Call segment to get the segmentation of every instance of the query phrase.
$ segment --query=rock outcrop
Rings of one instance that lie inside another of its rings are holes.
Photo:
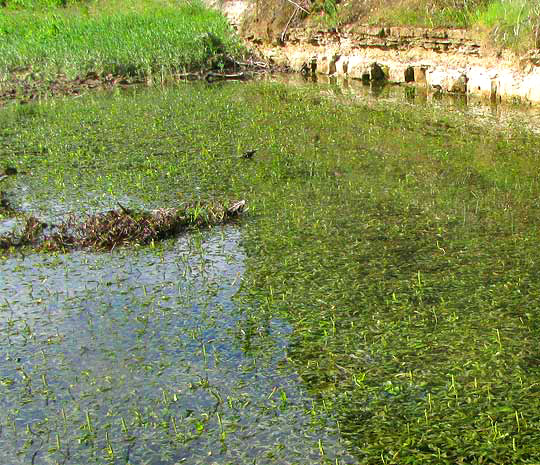
[[[321,74],[365,81],[385,81],[398,84],[411,83],[422,86],[433,92],[446,92],[484,97],[494,101],[507,100],[540,104],[540,50],[532,51],[525,57],[518,57],[510,52],[490,52],[468,31],[461,29],[432,29],[408,27],[384,27],[355,25],[347,29],[330,31],[312,30],[301,28],[288,29],[279,43],[269,44],[254,36],[245,37],[264,58],[274,64],[297,72]],[[207,0],[215,2],[236,25],[242,21],[242,16],[249,13],[249,2],[242,0]]]

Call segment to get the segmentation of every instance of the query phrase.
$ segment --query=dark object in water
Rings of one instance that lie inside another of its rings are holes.
[[[39,239],[39,238],[47,224],[32,216],[31,216],[26,219],[22,232],[19,234],[12,233],[4,235],[0,235],[0,250],[4,249],[5,250],[12,248],[18,248],[29,245],[34,245]]]
[[[33,217],[28,217],[21,234],[0,235],[0,249],[18,248],[31,245],[35,250],[63,251],[88,248],[96,250],[112,250],[118,247],[130,245],[143,245],[159,241],[189,230],[207,228],[235,221],[243,212],[247,211],[245,200],[239,200],[229,207],[219,202],[196,202],[182,205],[178,208],[162,208],[150,211],[132,210],[118,203],[119,209],[91,215],[81,221],[74,215],[58,225],[48,225]]]
[[[57,226],[54,233],[44,238],[43,248],[47,250],[61,250],[89,248],[99,250],[110,250],[131,244],[144,245],[156,241],[163,240],[187,230],[206,228],[221,224],[225,224],[239,216],[245,210],[246,200],[240,200],[228,207],[218,202],[198,202],[183,205],[179,208],[162,208],[150,211],[138,211],[130,209],[118,203],[119,209],[91,215],[81,222],[74,217]]]
[[[4,174],[7,176],[16,175],[17,173],[18,172],[16,168],[11,166],[7,166],[4,171]]]
[[[7,210],[5,211],[10,211],[13,209],[12,208],[9,201],[7,197],[7,195],[4,191],[0,191],[0,209]],[[2,178],[3,177],[0,177],[0,181]]]
[[[243,72],[231,74],[227,74],[211,72],[208,72],[205,76],[205,80],[208,82],[222,81],[227,80],[243,80],[247,78],[247,75]]]
[[[257,151],[257,149],[253,149],[245,152],[240,156],[240,158],[245,159],[252,159],[254,155]]]

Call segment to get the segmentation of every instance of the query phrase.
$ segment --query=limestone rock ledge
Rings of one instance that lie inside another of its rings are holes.
[[[288,66],[292,71],[340,76],[365,81],[386,81],[390,83],[413,83],[427,87],[433,91],[466,94],[488,98],[494,101],[510,100],[540,104],[540,51],[531,52],[520,60],[511,54],[490,55],[463,30],[433,30],[418,28],[379,28],[366,26],[351,32],[336,32],[293,30],[289,32],[287,39],[281,46],[254,44],[265,59],[281,66]]]
[[[540,50],[531,51],[524,57],[518,57],[509,52],[496,54],[483,48],[468,31],[460,29],[432,29],[409,27],[385,27],[355,25],[349,28],[337,31],[323,31],[295,28],[287,30],[281,43],[268,44],[254,36],[245,38],[262,57],[275,64],[297,72],[321,74],[365,81],[384,81],[398,84],[409,83],[424,86],[434,92],[449,92],[489,98],[493,101],[507,100],[540,104]],[[249,13],[250,3],[245,0],[206,0],[206,2],[223,11],[233,25],[238,25]]]

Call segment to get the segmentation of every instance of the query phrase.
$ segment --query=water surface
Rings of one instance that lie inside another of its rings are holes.
[[[165,243],[101,253],[87,251],[50,255],[25,250],[5,256],[0,263],[1,376],[0,456],[5,463],[226,464],[389,463],[538,463],[540,459],[539,325],[540,142],[536,117],[525,112],[442,102],[401,101],[383,92],[373,99],[330,84],[294,85],[261,82],[183,85],[6,107],[0,113],[0,149],[3,163],[18,167],[19,174],[2,183],[17,209],[53,224],[71,214],[80,217],[124,205],[129,208],[175,207],[189,200],[247,200],[248,212],[236,225],[188,234]],[[257,149],[252,160],[241,159],[242,152]]]
[[[1,376],[2,381],[0,455],[2,463],[137,463],[320,463],[319,440],[331,455],[344,456],[334,432],[324,430],[309,414],[312,400],[299,383],[296,374],[285,362],[290,326],[280,318],[254,322],[246,316],[250,312],[234,301],[245,269],[239,228],[229,227],[197,237],[197,244],[187,238],[169,242],[160,250],[145,249],[107,254],[76,253],[56,256],[36,255],[9,258],[1,264]]]

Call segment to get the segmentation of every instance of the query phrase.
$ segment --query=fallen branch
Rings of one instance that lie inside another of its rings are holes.
[[[27,219],[22,231],[18,236],[12,233],[13,234],[0,235],[0,249],[20,248],[24,246],[36,244],[46,225],[46,224],[32,216]]]
[[[5,211],[13,211],[13,210],[5,192],[4,191],[0,191],[0,209],[2,209]]]
[[[208,72],[205,77],[206,81],[210,82],[218,80],[236,80],[245,79],[246,75],[243,73],[227,74],[223,74],[211,72]]]
[[[178,73],[180,74],[175,74],[175,77],[180,79],[195,80],[200,79],[201,77],[201,75],[196,73]]]

